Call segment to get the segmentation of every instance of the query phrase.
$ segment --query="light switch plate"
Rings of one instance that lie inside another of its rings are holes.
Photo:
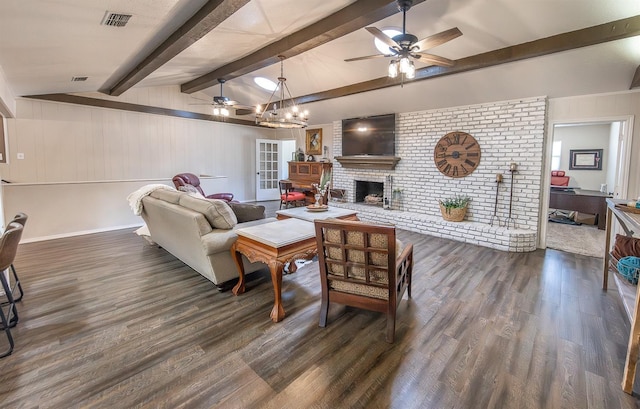
[[[21,160],[24,159],[24,153],[17,153],[17,159]]]

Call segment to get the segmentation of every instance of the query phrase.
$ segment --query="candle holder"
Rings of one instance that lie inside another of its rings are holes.
[[[490,224],[492,227],[496,221],[497,222],[499,227],[501,223],[499,216],[497,216],[497,210],[499,194],[499,189],[500,185],[503,181],[503,176],[501,173],[497,173],[499,174],[496,174],[496,191],[495,196],[494,211],[492,217],[491,215]]]
[[[513,188],[515,176],[515,173],[517,173],[517,165],[514,161],[510,165],[509,170],[511,174],[510,187],[510,191],[509,210],[508,217],[505,222],[505,227],[510,228],[512,224],[514,229],[516,227],[515,221],[512,217],[512,213],[513,193],[514,189]]]

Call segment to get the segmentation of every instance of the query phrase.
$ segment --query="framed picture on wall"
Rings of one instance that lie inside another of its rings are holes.
[[[602,163],[603,149],[581,149],[577,150],[570,150],[569,163],[569,170],[602,170]]]
[[[322,129],[308,129],[306,132],[306,155],[322,155]]]

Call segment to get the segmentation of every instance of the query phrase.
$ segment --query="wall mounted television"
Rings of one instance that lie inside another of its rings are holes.
[[[342,155],[347,156],[366,155],[391,156],[395,156],[395,144],[396,114],[382,115],[358,118],[346,119],[342,120]]]

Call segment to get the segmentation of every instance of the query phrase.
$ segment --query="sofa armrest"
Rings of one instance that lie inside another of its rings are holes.
[[[256,205],[244,203],[238,203],[230,202],[229,205],[235,214],[237,219],[238,223],[241,223],[265,218],[265,206],[260,205]]]

